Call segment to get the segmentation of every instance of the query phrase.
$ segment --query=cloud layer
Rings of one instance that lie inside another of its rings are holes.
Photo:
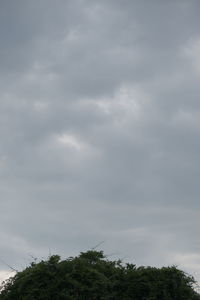
[[[138,264],[153,265],[176,264],[197,276],[200,263],[198,236],[199,232],[200,156],[200,103],[199,99],[200,53],[199,13],[200,5],[198,1],[144,1],[122,0],[96,1],[84,0],[34,1],[20,0],[15,3],[11,1],[0,1],[0,33],[1,39],[0,54],[0,191],[1,195],[0,224],[0,251],[2,260],[17,268],[25,265],[31,260],[30,253],[36,257],[47,256],[50,250],[64,256],[73,255],[92,247],[101,241],[106,241],[102,246],[108,254],[114,253]],[[0,266],[3,273],[7,266],[2,262]]]

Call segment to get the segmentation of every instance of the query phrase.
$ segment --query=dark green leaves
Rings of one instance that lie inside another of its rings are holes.
[[[132,264],[123,265],[120,261],[109,261],[105,256],[102,251],[89,251],[80,254],[78,257],[71,257],[65,260],[61,260],[59,256],[55,255],[51,256],[48,260],[37,263],[33,262],[30,266],[23,271],[19,272],[2,286],[2,291],[0,295],[0,300],[66,300],[74,300],[78,299],[83,300],[110,300],[127,299],[142,300],[199,300],[200,296],[193,290],[194,279],[175,267],[174,266],[160,269],[149,267],[137,267]]]

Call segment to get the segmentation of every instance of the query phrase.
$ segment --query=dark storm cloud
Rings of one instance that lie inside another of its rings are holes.
[[[49,249],[65,256],[76,254],[93,246],[101,240],[105,240],[104,248],[106,252],[117,252],[119,256],[134,260],[139,264],[177,264],[191,272],[195,272],[199,263],[199,245],[197,241],[199,222],[199,140],[200,125],[199,84],[200,66],[199,1],[83,1],[44,1],[0,1],[0,33],[1,39],[0,54],[0,180],[1,201],[0,218],[0,253],[3,260],[18,268],[30,259],[29,253],[39,257],[48,255]],[[6,269],[2,262],[1,269]]]

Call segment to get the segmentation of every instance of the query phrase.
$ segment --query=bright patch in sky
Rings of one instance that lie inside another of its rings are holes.
[[[77,151],[79,151],[84,148],[84,144],[79,141],[75,136],[68,134],[62,134],[58,136],[58,142],[67,147],[72,148]]]

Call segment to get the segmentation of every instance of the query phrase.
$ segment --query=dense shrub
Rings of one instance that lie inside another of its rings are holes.
[[[126,300],[130,299],[139,300],[199,300],[200,296],[195,292],[193,287],[195,283],[193,278],[187,275],[182,271],[173,266],[160,268],[146,267],[137,267],[132,264],[123,265],[120,261],[111,261],[106,258],[102,251],[89,251],[80,254],[78,257],[71,257],[65,260],[61,260],[59,256],[55,255],[51,256],[48,260],[39,262],[34,262],[24,270],[18,273],[1,286],[0,300],[66,300],[64,299],[73,300],[77,299],[86,300],[115,299]]]

